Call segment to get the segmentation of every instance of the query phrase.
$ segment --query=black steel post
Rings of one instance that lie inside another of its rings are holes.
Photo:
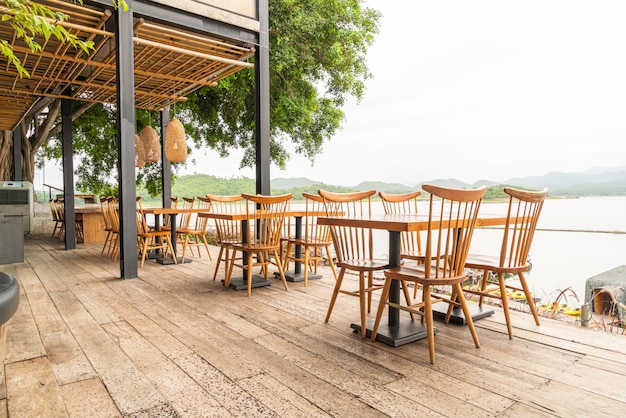
[[[73,158],[72,121],[72,100],[63,98],[61,101],[62,125],[63,175],[64,214],[65,236],[65,250],[76,249],[76,233],[74,195],[74,173]],[[67,96],[72,93],[66,92]]]
[[[260,28],[259,35],[259,45],[255,53],[255,91],[256,133],[256,192],[259,194],[270,195],[270,102],[269,97],[270,93],[269,54],[269,41],[268,4],[268,0],[258,0],[258,11]]]
[[[119,7],[116,16],[116,35],[117,93],[117,124],[119,192],[120,236],[120,275],[122,279],[138,278],[136,211],[135,149],[134,144],[135,127],[134,84],[133,22],[132,0],[125,0],[130,8],[126,11]]]

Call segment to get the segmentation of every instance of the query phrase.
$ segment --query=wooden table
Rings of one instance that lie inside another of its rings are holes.
[[[400,266],[401,256],[401,232],[408,231],[422,231],[428,229],[428,215],[391,214],[393,215],[372,215],[368,217],[357,218],[345,217],[319,217],[317,221],[321,225],[356,227],[384,230],[389,231],[389,268]],[[393,346],[399,346],[426,337],[426,327],[418,321],[412,321],[400,318],[400,310],[389,306],[388,311],[388,318],[387,325],[381,322],[377,335],[377,340]],[[506,217],[485,216],[477,219],[476,226],[492,226],[505,224]],[[400,281],[394,280],[391,285],[389,299],[392,303],[400,303]],[[493,313],[472,304],[472,319],[487,316]],[[374,321],[367,321],[367,336],[371,335]],[[350,325],[356,332],[361,333],[360,321]]]
[[[247,239],[247,223],[249,220],[248,215],[244,213],[231,214],[210,212],[198,213],[198,217],[204,217],[212,219],[219,219],[231,221],[240,221],[242,225],[241,229],[243,234],[242,239],[245,243]],[[306,214],[306,210],[289,210],[285,212],[285,217],[294,217],[296,221],[296,237],[300,238],[302,234],[302,219]],[[294,271],[285,271],[285,280],[293,282],[303,281],[302,266],[301,262],[294,262]],[[238,278],[231,278],[229,287],[235,290],[247,290],[247,271],[245,268],[242,277]],[[263,276],[257,275],[253,275],[253,279],[252,288],[268,286],[272,284],[272,281],[268,280]],[[296,256],[301,257],[301,246],[297,245],[295,250]],[[308,278],[313,279],[320,278],[322,275],[309,275]],[[244,260],[248,256],[244,253]]]
[[[84,243],[89,243],[104,242],[106,238],[105,224],[101,204],[86,204],[84,205],[75,205],[75,214],[80,216],[82,219]]]
[[[164,257],[159,254],[155,257],[158,262],[165,265],[174,264],[173,258],[176,258],[178,264],[182,262],[181,257],[177,257],[177,231],[176,218],[178,214],[185,213],[200,213],[208,209],[192,208],[156,208],[144,207],[143,210],[144,214],[150,214],[154,215],[155,221],[155,229],[159,230],[161,223],[160,221],[161,215],[167,215],[171,217],[170,225],[172,246],[174,253],[171,257]],[[191,259],[187,258],[183,261],[186,263],[190,263]]]

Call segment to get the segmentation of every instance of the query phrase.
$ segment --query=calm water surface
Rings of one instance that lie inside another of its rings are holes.
[[[575,307],[584,302],[586,279],[621,265],[626,265],[626,197],[594,197],[573,199],[549,199],[545,202],[531,250],[532,269],[528,275],[529,284],[536,297],[553,299],[558,291],[571,287],[580,301],[568,297],[568,302]],[[472,244],[472,252],[498,254],[501,242],[502,230],[492,229],[476,229]],[[481,214],[506,214],[507,203],[484,203],[481,207]],[[387,256],[387,232],[377,231],[375,241],[377,256]],[[373,211],[383,213],[382,204],[375,202]],[[422,213],[427,213],[427,206],[424,202]],[[620,231],[621,234],[611,232]]]

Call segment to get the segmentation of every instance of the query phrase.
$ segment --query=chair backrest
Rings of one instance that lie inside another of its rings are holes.
[[[215,213],[230,214],[246,214],[247,201],[240,195],[232,195],[224,196],[207,194],[206,196],[211,202],[211,211]],[[241,225],[241,221],[234,221],[223,219],[215,219],[216,231],[217,229],[219,243],[222,244],[229,242],[240,242],[242,236]]]
[[[212,203],[211,199],[201,196],[197,196],[198,204],[198,208],[206,212],[211,212]],[[209,218],[199,217],[196,213],[195,224],[195,230],[205,232],[207,223]]]
[[[401,194],[391,194],[380,192],[378,193],[382,200],[384,210],[386,214],[409,214],[418,215],[418,202],[417,197],[421,195],[420,190]],[[401,234],[401,253],[406,254],[422,255],[421,237],[419,231],[403,231]]]
[[[59,217],[55,202],[53,201],[55,200],[51,199],[49,200],[49,204],[53,220],[55,221],[59,221],[61,220]]]
[[[111,224],[112,232],[119,232],[120,228],[119,215],[119,210],[118,212],[119,206],[118,199],[114,197],[110,197],[112,198],[107,199],[108,209],[108,213]]]
[[[317,223],[317,219],[320,213],[322,214],[326,213],[323,197],[319,195],[303,192],[302,195],[305,199],[306,205],[305,213],[303,238],[305,241],[323,243],[331,243],[332,238],[331,237],[330,227],[327,225],[320,225]]]
[[[549,189],[545,188],[541,191],[526,191],[505,187],[504,192],[510,196],[509,203],[500,256],[500,266],[514,268],[528,265],[528,256],[533,239],[535,230],[545,200]]]
[[[112,197],[102,197],[99,199],[102,210],[103,218],[105,225],[105,230],[111,230],[112,226],[111,225],[111,221],[108,208],[108,200]]]
[[[191,216],[191,212],[184,212],[178,215],[179,221],[178,228],[184,229],[189,227]],[[195,197],[183,197],[183,204],[182,209],[192,209],[195,204]]]
[[[291,194],[276,196],[242,194],[242,196],[248,203],[246,207],[248,220],[247,225],[247,241],[250,247],[266,248],[270,249],[273,248],[278,249],[280,245],[280,240],[283,235],[283,228],[286,210],[292,197]]]
[[[367,228],[357,227],[339,226],[333,225],[330,229],[337,259],[339,263],[349,260],[369,259],[373,259],[373,235],[371,229]],[[323,190],[319,190],[318,193],[324,200],[325,209],[328,216],[339,217],[353,217],[358,218],[371,216],[371,197],[377,192],[373,190],[349,193],[336,193]]]
[[[447,279],[459,278],[465,275],[464,270],[478,213],[482,199],[486,191],[486,186],[475,189],[462,189],[448,188],[427,184],[423,184],[422,189],[430,194],[427,237],[425,251],[425,275],[435,281],[439,278],[444,284]]]

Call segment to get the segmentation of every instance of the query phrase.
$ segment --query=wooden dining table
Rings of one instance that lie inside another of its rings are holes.
[[[242,224],[242,240],[247,240],[247,223],[250,219],[246,213],[226,213],[204,212],[197,215],[200,217],[204,217],[212,219],[221,219],[231,221],[240,221]],[[287,210],[285,213],[285,218],[290,217],[295,217],[295,234],[296,238],[301,238],[302,234],[302,219],[306,214],[306,210]],[[295,282],[303,281],[304,278],[302,270],[303,267],[301,262],[294,262],[294,270],[284,272],[286,281]],[[231,278],[229,287],[235,290],[247,290],[247,270],[244,269],[242,277]],[[269,286],[273,282],[260,275],[252,275],[252,286],[253,288]],[[297,257],[301,257],[301,246],[297,245],[295,249]],[[308,279],[314,279],[321,278],[321,275],[309,274]],[[244,252],[244,260],[248,257]]]
[[[83,243],[91,243],[104,242],[106,238],[105,224],[103,214],[103,210],[100,204],[91,204],[88,203],[76,205],[74,210],[77,220],[80,219],[82,221],[83,239]]]
[[[363,217],[318,217],[317,222],[322,225],[356,227],[383,230],[387,230],[389,234],[389,268],[400,267],[401,259],[401,233],[411,231],[422,231],[428,229],[428,216],[411,214],[385,214]],[[381,322],[376,339],[391,346],[397,346],[409,343],[427,337],[426,326],[419,321],[414,321],[404,318],[400,319],[400,310],[389,305],[388,312],[388,319],[386,323]],[[475,227],[481,227],[502,225],[506,224],[506,217],[486,215],[478,216]],[[389,302],[400,304],[400,281],[394,280],[391,285],[389,297]],[[475,305],[471,305],[472,318],[479,319],[493,314],[493,310]],[[374,320],[369,320],[366,325],[367,329],[367,336],[371,336]],[[351,324],[351,328],[356,332],[361,333],[360,321]],[[459,308],[453,315],[464,317]]]
[[[143,210],[144,214],[150,214],[154,215],[154,228],[158,230],[161,228],[161,216],[166,215],[171,217],[170,227],[171,235],[170,233],[174,254],[170,257],[163,257],[163,255],[159,253],[155,254],[156,261],[165,265],[174,264],[173,258],[176,258],[178,264],[182,262],[181,257],[177,257],[177,220],[176,222],[177,215],[184,213],[198,213],[206,212],[208,209],[194,208],[174,208],[144,207]],[[184,261],[186,263],[190,263],[192,259],[186,257]]]

